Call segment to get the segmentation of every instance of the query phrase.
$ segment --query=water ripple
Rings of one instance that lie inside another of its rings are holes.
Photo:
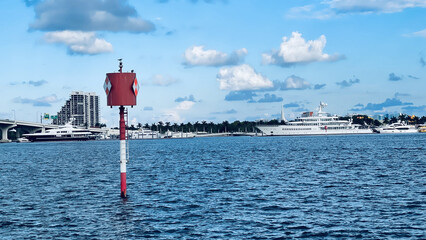
[[[139,141],[130,141],[131,160],[128,166],[128,198],[123,200],[119,195],[119,141],[12,144],[0,144],[0,157],[0,239],[133,239],[137,238],[170,239],[273,239],[299,238],[320,239],[425,239],[426,199],[426,134],[403,135],[331,136],[257,138],[253,137],[181,139]]]

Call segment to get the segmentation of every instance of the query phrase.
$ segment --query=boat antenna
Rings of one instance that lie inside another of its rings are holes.
[[[322,113],[323,108],[327,106],[327,104],[320,101],[319,108],[319,109],[318,113]]]
[[[281,121],[287,122],[287,121],[284,115],[284,105],[282,102],[281,111]]]
[[[119,60],[118,58],[119,64],[119,72],[122,73],[123,63],[122,62],[122,58],[120,58]]]

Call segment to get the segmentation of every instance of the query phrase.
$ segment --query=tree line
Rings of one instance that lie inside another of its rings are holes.
[[[256,130],[255,125],[256,127],[257,122],[253,121],[235,121],[231,123],[226,120],[224,122],[218,123],[203,121],[197,121],[193,123],[189,122],[185,123],[175,123],[159,121],[158,123],[154,123],[150,124],[146,123],[145,124],[139,123],[135,126],[136,125],[131,125],[127,128],[130,130],[136,130],[140,128],[150,129],[154,131],[159,131],[161,134],[167,131],[182,132],[203,132],[212,133],[235,132],[255,132]]]

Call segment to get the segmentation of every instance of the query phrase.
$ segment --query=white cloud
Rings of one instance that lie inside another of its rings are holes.
[[[168,122],[172,122],[176,123],[183,122],[184,120],[179,114],[177,111],[173,110],[168,110],[163,113],[156,119],[159,121]]]
[[[188,110],[192,108],[194,106],[195,102],[191,101],[183,101],[181,102],[177,105],[176,110]]]
[[[112,52],[113,49],[111,44],[103,39],[97,38],[95,32],[70,31],[66,30],[66,31],[49,32],[45,34],[45,40],[50,43],[61,43],[67,45],[69,49],[70,53],[83,54],[88,54],[92,55],[101,53]]]
[[[315,5],[311,4],[312,5],[308,5],[297,7],[292,8],[284,15],[288,18],[301,18],[316,19],[325,20],[323,19],[328,19],[336,15],[334,12],[329,9],[322,9],[318,10]]]
[[[286,14],[286,17],[291,18],[325,19],[329,19],[330,18],[348,14],[361,14],[384,13],[391,13],[400,12],[407,8],[415,8],[417,7],[422,8],[426,7],[426,0],[325,0],[320,2],[320,4],[313,4],[291,8]]]
[[[17,103],[26,104],[32,104],[33,106],[40,107],[50,107],[51,105],[51,103],[55,103],[60,101],[55,94],[51,94],[53,95],[44,96],[36,99],[32,99],[17,97],[13,99],[13,102]]]
[[[416,32],[412,33],[411,36],[423,37],[426,38],[426,29]]]
[[[191,66],[218,66],[231,65],[235,65],[243,61],[244,57],[248,53],[247,49],[243,48],[235,51],[230,54],[225,53],[214,50],[204,50],[204,46],[194,46],[187,49],[184,54],[184,60],[185,58],[184,64]]]
[[[310,83],[305,80],[302,78],[298,77],[294,75],[290,76],[285,80],[284,85],[285,89],[305,89],[310,88]]]
[[[145,33],[155,31],[155,25],[151,22],[143,19],[139,17],[135,7],[129,5],[128,1],[118,0],[71,0],[50,0],[48,1],[41,1],[34,7],[35,13],[35,21],[30,25],[30,29],[45,31],[61,31],[65,30],[84,31],[104,31],[121,32],[126,31],[136,33]]]
[[[168,86],[178,82],[178,80],[170,76],[166,76],[161,74],[157,74],[152,77],[152,83],[153,85],[162,86]]]
[[[217,76],[217,81],[220,81],[220,90],[230,90],[234,91],[247,90],[256,90],[260,89],[273,87],[273,83],[267,78],[255,72],[255,70],[250,66],[246,64],[233,67],[221,68]]]
[[[282,38],[283,42],[281,43],[279,51],[274,51],[270,54],[266,53],[262,55],[264,64],[273,64],[282,66],[287,67],[296,64],[304,64],[312,62],[323,61],[336,61],[343,58],[339,55],[330,55],[322,52],[326,44],[326,38],[323,34],[316,40],[312,40],[306,41],[299,32],[292,32],[292,36],[290,38],[284,37]]]
[[[137,126],[138,122],[137,118],[134,117],[131,121],[131,124],[135,126]]]
[[[324,3],[328,4],[332,9],[334,9],[340,13],[371,13],[378,12],[389,13],[400,12],[407,8],[422,7],[426,7],[426,1],[424,0],[363,0],[331,0]]]
[[[165,110],[158,118],[157,120],[159,121],[170,122],[175,122],[175,123],[179,122],[183,122],[185,119],[181,116],[182,112],[190,110],[195,104],[195,102],[191,101],[182,101],[176,106],[172,109]]]

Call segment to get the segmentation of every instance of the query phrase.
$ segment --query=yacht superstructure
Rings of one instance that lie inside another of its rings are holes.
[[[346,134],[367,134],[372,133],[371,129],[358,124],[353,124],[351,120],[339,120],[339,117],[335,115],[333,116],[323,111],[327,104],[320,102],[318,113],[308,112],[304,112],[301,117],[299,117],[291,121],[286,121],[283,115],[283,109],[282,112],[282,121],[285,124],[275,125],[260,125],[256,126],[264,135],[269,136],[305,135],[323,135]]]

